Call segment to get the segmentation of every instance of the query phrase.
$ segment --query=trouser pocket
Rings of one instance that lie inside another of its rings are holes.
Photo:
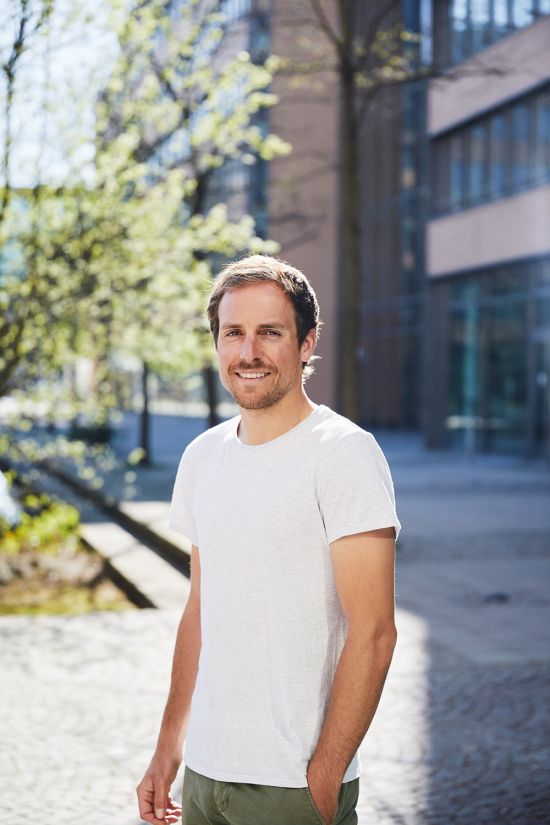
[[[355,825],[358,821],[356,811],[359,793],[359,778],[342,784],[339,795],[338,806],[337,812],[334,820],[330,825]],[[329,825],[323,818],[316,804],[308,785],[304,789],[313,814],[318,825]]]

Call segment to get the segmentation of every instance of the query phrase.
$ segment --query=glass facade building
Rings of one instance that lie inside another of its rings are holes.
[[[460,63],[488,46],[529,25],[550,12],[550,0],[434,0],[433,7],[434,31],[434,59],[437,66],[443,68]]]
[[[428,255],[439,242],[438,262],[429,273],[428,349],[431,354],[427,389],[427,437],[428,445],[453,447],[466,453],[493,453],[550,457],[550,72],[543,57],[538,71],[525,80],[525,89],[503,81],[490,106],[486,99],[478,108],[466,83],[449,83],[446,92],[447,125],[429,137],[430,169],[430,213],[428,223]],[[485,0],[447,0],[434,4],[434,64],[442,68],[455,65],[492,44],[499,42],[500,56],[514,61],[519,37],[524,53],[541,54],[550,29],[543,17],[550,13],[550,3],[539,0]],[[453,261],[467,261],[467,265],[454,267]],[[514,236],[514,244],[508,243],[507,232]],[[442,249],[442,237],[452,242]],[[444,224],[445,234],[437,233]],[[456,117],[452,103],[455,94]]]
[[[431,215],[435,217],[455,212],[510,195],[550,182],[550,83],[545,83],[538,89],[437,137],[431,143]]]
[[[440,313],[439,338],[443,344],[441,355],[443,368],[440,376],[445,444],[468,453],[493,453],[548,456],[550,431],[550,255],[534,260],[513,262],[443,279],[433,286]]]

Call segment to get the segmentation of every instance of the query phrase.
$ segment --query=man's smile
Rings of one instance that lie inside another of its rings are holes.
[[[242,379],[247,381],[254,382],[259,381],[271,374],[268,372],[244,372],[236,372],[236,375]]]

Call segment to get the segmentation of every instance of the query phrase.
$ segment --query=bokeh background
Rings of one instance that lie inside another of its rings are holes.
[[[277,254],[306,273],[318,295],[323,325],[307,394],[375,433],[391,464],[402,531],[397,547],[396,612],[400,640],[377,715],[364,741],[359,823],[543,823],[548,814],[549,722],[542,702],[549,680],[550,378],[550,2],[543,0],[0,0],[0,695],[4,741],[0,746],[0,771],[9,793],[0,810],[0,825],[13,825],[22,812],[46,822],[72,817],[83,823],[139,822],[133,792],[152,753],[166,693],[174,634],[188,592],[189,542],[166,529],[167,510],[178,461],[187,442],[238,411],[217,377],[215,353],[204,312],[209,288],[224,263],[249,253]]]

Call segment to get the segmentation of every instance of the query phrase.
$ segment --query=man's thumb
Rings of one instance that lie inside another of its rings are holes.
[[[155,817],[158,819],[163,819],[165,815],[165,812],[167,804],[167,794],[162,785],[158,787],[155,787],[154,799],[154,803]]]

